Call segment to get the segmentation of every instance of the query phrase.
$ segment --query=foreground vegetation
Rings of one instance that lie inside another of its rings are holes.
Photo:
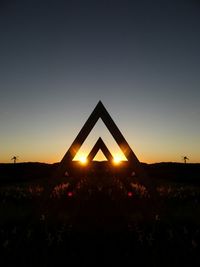
[[[121,179],[114,177],[83,177],[75,182],[72,177],[67,177],[64,181],[58,182],[49,195],[48,188],[48,178],[27,180],[16,182],[2,183],[0,190],[0,234],[1,266],[40,266],[95,265],[99,263],[103,265],[110,264],[142,266],[199,266],[200,238],[200,188],[198,183],[180,182],[164,179],[156,179],[156,197],[152,197],[144,186],[131,182],[128,188],[124,182],[126,178]]]

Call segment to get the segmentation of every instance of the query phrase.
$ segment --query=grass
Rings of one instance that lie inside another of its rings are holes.
[[[93,183],[85,177],[72,186],[68,181],[57,185],[47,200],[42,197],[45,190],[44,185],[36,182],[5,185],[0,188],[0,209],[1,223],[0,242],[3,266],[7,265],[32,266],[84,265],[109,264],[117,264],[123,266],[129,264],[137,266],[181,266],[185,264],[189,266],[199,266],[200,230],[200,187],[188,184],[171,183],[159,184],[157,188],[158,195],[155,203],[151,198],[143,186],[136,184],[131,184],[133,196],[129,197],[127,189],[121,183],[113,177],[111,184]]]

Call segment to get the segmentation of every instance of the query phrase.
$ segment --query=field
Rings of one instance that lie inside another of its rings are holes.
[[[107,175],[101,175],[89,177],[84,176],[76,180],[72,177],[68,177],[63,181],[59,181],[50,193],[48,190],[49,170],[52,166],[43,166],[43,171],[33,175],[34,171],[26,172],[24,165],[19,166],[1,166],[1,177],[3,173],[7,174],[9,168],[10,176],[5,179],[1,178],[0,196],[1,201],[0,206],[1,225],[0,229],[1,266],[60,266],[108,264],[143,266],[200,266],[200,188],[196,169],[192,173],[191,168],[197,168],[183,165],[176,167],[172,164],[159,166],[159,170],[155,171],[156,166],[148,166],[148,172],[156,189],[156,196],[151,196],[144,186],[130,181],[130,177],[119,177]],[[37,165],[29,165],[28,169],[33,168],[35,169]],[[192,174],[189,181],[188,173]],[[174,167],[176,171],[170,172]],[[129,181],[129,187],[125,186]],[[32,176],[28,178],[29,172]],[[16,169],[11,171],[11,167]]]

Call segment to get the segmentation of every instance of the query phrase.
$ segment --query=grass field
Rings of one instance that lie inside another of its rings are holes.
[[[124,186],[123,182],[113,177],[108,178],[102,183],[97,180],[84,177],[72,184],[70,178],[62,183],[56,185],[47,198],[45,193],[48,179],[2,184],[0,190],[0,210],[1,222],[0,239],[2,266],[51,266],[94,265],[98,263],[103,265],[110,264],[140,266],[199,266],[200,262],[199,256],[200,248],[200,186],[190,183],[180,183],[163,180],[157,181],[156,186],[157,195],[155,199],[151,197],[145,187],[135,183],[131,183],[131,191]]]

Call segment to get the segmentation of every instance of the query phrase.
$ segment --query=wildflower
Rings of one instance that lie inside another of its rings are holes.
[[[167,230],[169,237],[168,236],[169,240],[173,239],[174,236],[173,233],[172,229],[169,229]]]
[[[45,216],[46,215],[42,214],[40,219],[41,221],[45,221]]]
[[[10,240],[6,240],[3,244],[3,247],[6,248],[8,247],[9,241]]]
[[[149,237],[148,235],[147,240],[150,246],[152,246],[154,239],[152,233],[149,233]]]
[[[155,219],[156,221],[160,221],[160,218],[158,214],[156,214]]]
[[[28,229],[27,234],[27,239],[30,239],[31,238],[32,230],[30,229]]]
[[[183,228],[183,231],[186,236],[188,233],[188,231],[185,225]]]
[[[60,232],[57,236],[57,243],[60,244],[63,240],[61,235]]]
[[[138,237],[138,241],[142,244],[143,244],[143,234],[144,233],[140,232]]]
[[[53,237],[50,232],[49,234],[48,232],[47,237],[48,246],[51,246],[53,242]]]
[[[192,241],[192,245],[195,250],[198,245],[197,242],[193,239]]]
[[[17,227],[15,226],[12,231],[12,234],[16,234],[17,230]]]

